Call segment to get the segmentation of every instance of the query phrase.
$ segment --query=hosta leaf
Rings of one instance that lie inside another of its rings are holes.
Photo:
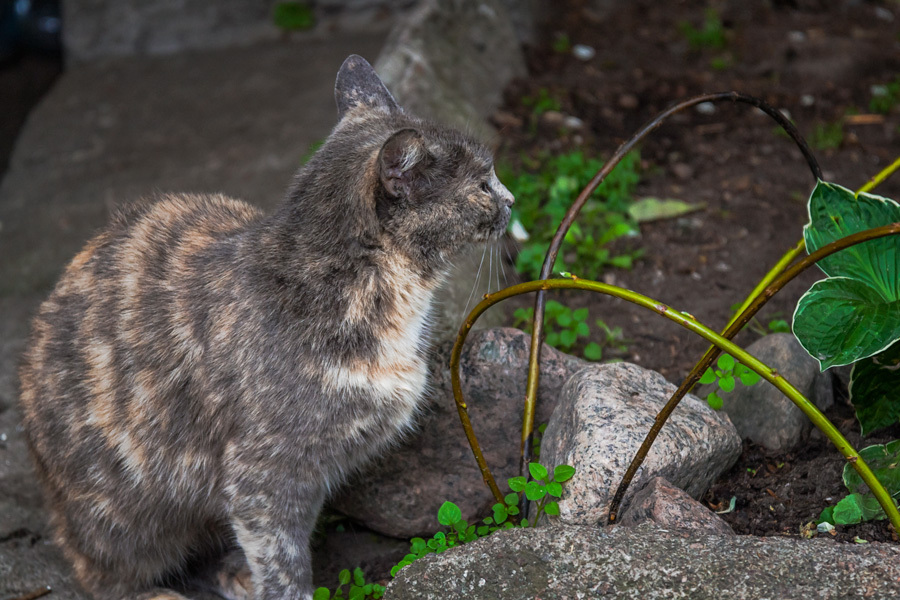
[[[886,515],[878,502],[873,496],[854,493],[849,495],[838,502],[833,511],[833,517],[836,524],[855,524],[864,521],[885,519]]]
[[[803,295],[798,303],[794,316],[793,330],[795,335],[805,349],[820,362],[822,371],[830,367],[849,364],[881,352],[900,338],[900,298],[887,302],[870,286],[860,281],[844,277],[819,280]]]
[[[816,283],[801,299],[794,314],[794,333],[805,349],[820,362],[822,369],[854,362],[881,352],[900,338],[900,244],[894,235],[851,246],[820,261],[818,265],[830,278]],[[808,252],[812,252],[834,241],[864,230],[900,221],[900,206],[893,200],[869,194],[856,195],[845,187],[819,181],[809,200],[809,222],[803,229]]]
[[[872,228],[900,221],[900,204],[888,198],[864,193],[857,196],[851,190],[835,184],[819,181],[810,198],[808,208],[810,222],[804,226],[804,238],[809,253],[846,236]],[[829,277],[848,277],[867,283],[883,295],[885,299],[900,297],[900,279],[898,275],[898,239],[893,235],[851,246],[816,263]]]
[[[856,415],[861,425],[862,434],[867,435],[873,431],[897,423],[900,418],[900,343],[894,343],[890,348],[874,356],[856,362],[853,367],[850,380],[850,399],[856,410]]]
[[[884,445],[874,445],[860,450],[859,454],[871,469],[876,477],[893,496],[900,492],[900,439]],[[848,490],[852,493],[867,491],[862,480],[850,463],[844,465],[843,480]]]

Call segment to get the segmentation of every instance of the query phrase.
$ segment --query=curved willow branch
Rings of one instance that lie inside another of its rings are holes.
[[[792,400],[828,438],[854,468],[875,496],[896,529],[900,532],[900,515],[890,495],[884,488],[858,453],[822,413],[791,384],[778,374],[776,370],[769,367],[732,342],[719,335],[690,316],[648,297],[632,291],[597,282],[573,279],[540,280],[513,286],[489,295],[473,309],[461,327],[451,355],[451,381],[458,410],[483,477],[499,502],[504,503],[503,498],[481,452],[467,416],[467,407],[462,397],[459,369],[459,362],[464,341],[476,319],[492,305],[515,295],[551,289],[580,289],[602,293],[623,299],[658,313],[706,339],[717,347],[730,353],[740,362],[763,377]],[[898,229],[892,233],[900,232],[900,224],[896,224]]]
[[[771,117],[781,126],[802,152],[815,179],[821,179],[822,175],[820,167],[805,141],[793,123],[772,106],[760,99],[733,91],[707,94],[691,98],[675,105],[658,115],[628,140],[622,144],[578,196],[560,224],[551,242],[542,267],[540,278],[544,280],[549,278],[563,239],[586,201],[613,169],[634,146],[662,124],[670,116],[687,108],[705,102],[729,101],[749,104],[758,108]],[[545,301],[544,293],[542,289],[536,295],[534,309],[529,365],[520,449],[520,474],[527,473],[526,467],[531,458],[531,453],[535,408],[539,379],[539,370]],[[522,510],[527,511],[527,503]]]
[[[721,334],[723,338],[730,340],[744,327],[769,299],[799,274],[823,258],[853,245],[881,237],[900,233],[900,222],[853,234],[831,243],[804,258],[786,270],[769,285],[755,295],[743,311],[734,318]],[[705,371],[721,353],[720,347],[711,346],[691,371],[660,412],[641,446],[633,459],[617,489],[610,506],[609,523],[613,523],[616,519],[621,502],[634,476],[648,454],[649,450],[668,418],[683,398],[693,387]]]

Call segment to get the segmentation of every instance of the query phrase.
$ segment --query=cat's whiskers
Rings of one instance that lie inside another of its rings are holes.
[[[487,251],[487,245],[485,245],[483,251],[482,256],[471,291],[466,303],[463,313],[464,315],[468,315],[469,311],[469,307],[472,300],[475,294],[481,279],[481,275],[483,267],[485,255]]]

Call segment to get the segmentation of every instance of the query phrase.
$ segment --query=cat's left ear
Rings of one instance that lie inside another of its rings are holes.
[[[350,55],[343,63],[338,73],[335,85],[335,97],[340,121],[350,109],[360,105],[385,108],[391,112],[401,110],[396,101],[387,89],[370,64],[363,58],[357,55]]]
[[[404,128],[394,133],[383,145],[378,158],[379,177],[384,188],[391,197],[408,197],[416,179],[429,158],[424,138],[417,130],[410,128]]]

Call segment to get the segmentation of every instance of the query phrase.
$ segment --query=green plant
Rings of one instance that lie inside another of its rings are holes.
[[[529,472],[533,480],[529,481],[524,477],[515,477],[508,480],[510,489],[516,492],[523,492],[528,500],[536,503],[537,510],[530,526],[535,527],[539,521],[542,514],[554,516],[559,515],[558,501],[551,498],[561,498],[562,492],[561,484],[571,479],[575,472],[575,468],[568,465],[560,465],[554,468],[552,476],[543,465],[531,461],[528,466]],[[529,526],[527,520],[523,520],[521,526],[525,527]]]
[[[544,319],[546,335],[545,343],[566,353],[571,353],[580,338],[590,338],[591,329],[588,323],[589,309],[585,307],[574,310],[556,300],[549,300],[545,306],[545,315]],[[583,347],[582,354],[587,360],[600,361],[603,355],[603,348],[608,347],[620,352],[624,352],[628,348],[620,327],[612,328],[598,318],[595,323],[603,338],[600,343],[590,341]],[[522,307],[515,310],[513,326],[522,328],[526,332],[530,334],[534,311],[533,307]]]
[[[566,33],[558,33],[554,38],[552,45],[553,51],[559,53],[563,54],[567,53],[571,50],[572,46],[571,41],[569,37]]]
[[[844,464],[843,481],[850,493],[833,506],[828,507],[822,511],[817,523],[827,522],[832,525],[843,524],[841,525],[854,524],[870,520],[882,520],[888,517],[875,498],[868,490],[859,476],[849,464]],[[860,455],[868,463],[879,480],[890,492],[896,504],[900,491],[900,439],[884,445],[873,445],[861,450]]]
[[[578,151],[540,160],[538,172],[512,175],[507,171],[502,173],[509,189],[516,198],[511,221],[511,228],[517,223],[529,234],[516,259],[516,267],[519,272],[532,279],[539,277],[547,243],[552,239],[556,226],[579,191],[603,165],[599,160],[588,158]],[[641,255],[640,249],[614,254],[607,246],[616,239],[637,235],[638,229],[634,219],[627,213],[634,191],[640,179],[640,155],[635,151],[628,154],[616,170],[610,175],[584,207],[581,220],[569,230],[553,270],[557,272],[564,270],[592,276],[601,272],[607,266],[630,268],[634,260]]]
[[[703,24],[698,28],[688,21],[682,21],[678,26],[678,30],[688,42],[691,48],[695,50],[710,49],[720,49],[726,47],[726,39],[722,21],[715,9],[711,8],[706,10]]]
[[[716,410],[722,409],[723,401],[718,392],[728,393],[734,390],[737,380],[748,387],[755,384],[761,379],[759,375],[734,359],[731,355],[724,353],[719,356],[716,369],[707,368],[700,380],[699,384],[711,384],[717,381],[717,390],[709,393],[706,399],[710,407]]]
[[[292,1],[286,1],[276,4],[273,10],[273,20],[276,26],[282,29],[290,31],[311,29],[314,24],[314,16],[313,11],[309,4],[304,2]]]
[[[438,531],[431,539],[413,538],[410,542],[410,552],[396,565],[391,569],[391,576],[395,576],[402,568],[422,557],[432,553],[441,553],[451,548],[491,534],[499,530],[529,526],[527,519],[517,523],[513,520],[519,513],[518,505],[519,499],[517,492],[524,491],[528,499],[537,502],[538,510],[531,526],[536,526],[537,518],[542,514],[559,514],[557,501],[549,501],[550,497],[561,497],[561,484],[570,479],[576,471],[573,467],[566,465],[557,465],[551,478],[548,474],[547,469],[540,464],[532,462],[528,465],[532,476],[541,481],[527,482],[524,477],[515,477],[508,480],[509,487],[513,491],[504,497],[504,502],[495,503],[492,508],[492,515],[483,519],[480,525],[470,525],[462,517],[462,512],[458,506],[452,502],[444,502],[438,512],[438,522],[445,527],[447,531]]]
[[[837,149],[841,146],[844,140],[844,132],[842,120],[833,123],[817,124],[809,138],[809,142],[810,146],[816,149],[821,150]]]
[[[872,112],[884,114],[890,113],[894,106],[900,103],[900,76],[893,81],[883,85],[873,86],[872,91],[872,98],[870,99],[869,108]]]
[[[537,117],[546,112],[551,111],[559,111],[561,107],[560,101],[549,93],[549,89],[541,87],[538,91],[537,97],[529,96],[522,97],[522,104],[531,110],[534,117]]]
[[[377,599],[382,597],[386,588],[378,584],[366,582],[364,572],[358,567],[351,571],[347,569],[341,570],[338,577],[339,583],[333,592],[327,588],[323,587],[317,588],[313,595],[313,600],[334,600],[341,599],[354,600]],[[343,587],[349,585],[347,594],[345,597]]]

